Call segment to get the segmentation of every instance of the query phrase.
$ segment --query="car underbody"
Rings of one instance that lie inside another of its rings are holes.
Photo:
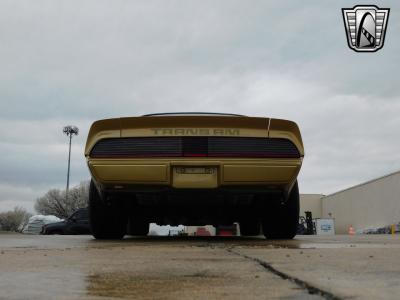
[[[266,210],[273,210],[275,206],[279,205],[287,201],[287,196],[283,190],[257,186],[237,186],[224,188],[208,189],[178,189],[169,187],[157,186],[148,186],[144,187],[132,186],[123,191],[116,191],[113,189],[104,189],[102,193],[103,197],[103,201],[111,203],[116,202],[120,203],[130,215],[143,217],[149,222],[161,225],[228,225],[246,218],[250,215],[258,219],[262,218]]]

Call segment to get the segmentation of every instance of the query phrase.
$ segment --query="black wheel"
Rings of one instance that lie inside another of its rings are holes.
[[[299,192],[298,185],[297,180],[291,191],[286,203],[280,203],[271,207],[265,216],[262,221],[262,226],[263,232],[266,238],[271,239],[292,239],[296,234],[298,225],[299,215]]]
[[[146,220],[142,218],[136,216],[132,216],[134,217],[129,218],[128,227],[128,234],[134,236],[147,236],[149,232],[149,222]]]
[[[89,197],[89,215],[90,223],[92,234],[96,239],[122,239],[126,232],[127,222],[127,217],[120,202],[106,204],[101,198],[93,181],[92,180],[90,184]]]
[[[260,223],[257,221],[251,220],[248,220],[240,222],[240,232],[241,236],[255,236],[260,234]]]

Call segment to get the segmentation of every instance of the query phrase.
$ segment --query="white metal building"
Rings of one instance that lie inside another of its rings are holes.
[[[335,221],[335,230],[337,234],[346,234],[351,224],[355,230],[361,230],[386,226],[400,222],[400,171],[398,171],[358,185],[349,188],[329,195],[322,198],[322,218],[333,218]]]
[[[310,211],[312,212],[312,216],[314,219],[317,218],[322,218],[322,200],[321,200],[324,195],[320,194],[300,194],[300,216],[304,216],[305,218],[305,211]]]

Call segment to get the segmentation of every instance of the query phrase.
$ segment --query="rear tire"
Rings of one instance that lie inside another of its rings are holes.
[[[271,207],[268,212],[266,216],[262,219],[262,226],[263,232],[266,238],[271,239],[293,239],[296,234],[298,225],[299,215],[299,192],[298,185],[297,180],[292,189],[286,202],[287,203],[280,203]]]
[[[123,209],[122,203],[116,202],[108,204],[102,200],[94,183],[92,179],[90,183],[89,198],[89,215],[90,223],[92,234],[96,239],[122,239],[126,232],[127,222],[127,218],[126,214]]]
[[[260,234],[260,223],[257,221],[243,221],[239,223],[240,227],[240,232],[241,236],[256,236]]]

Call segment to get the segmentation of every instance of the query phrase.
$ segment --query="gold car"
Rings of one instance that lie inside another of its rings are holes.
[[[293,121],[228,114],[206,113],[166,113],[134,117],[99,120],[92,124],[86,144],[85,154],[92,177],[89,201],[90,218],[93,235],[97,238],[122,238],[125,234],[138,235],[147,235],[150,223],[177,225],[227,225],[238,221],[242,235],[259,235],[261,227],[266,238],[294,238],[297,229],[299,210],[299,195],[297,179],[304,155],[304,149],[298,126]]]

